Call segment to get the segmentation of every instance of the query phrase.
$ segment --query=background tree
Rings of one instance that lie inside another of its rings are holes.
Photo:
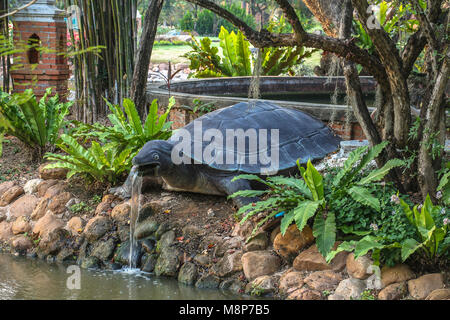
[[[369,6],[373,4],[379,4],[383,1],[352,0],[339,7],[345,12],[345,16],[350,22],[354,9],[357,13],[357,18],[373,44],[373,53],[358,46],[357,39],[351,36],[351,32],[338,32],[342,37],[315,34],[306,32],[294,8],[288,0],[275,0],[292,26],[294,32],[289,34],[273,34],[265,29],[257,31],[226,9],[208,0],[187,0],[212,11],[228,20],[240,29],[255,47],[302,45],[331,52],[349,62],[361,65],[378,81],[379,90],[376,117],[373,121],[362,95],[358,76],[353,65],[346,66],[346,76],[353,110],[371,144],[375,145],[382,141],[390,141],[389,147],[378,158],[379,165],[385,163],[390,159],[398,157],[410,160],[409,170],[405,173],[397,170],[390,176],[400,188],[406,187],[409,191],[415,191],[419,186],[423,195],[429,194],[434,197],[437,184],[437,171],[440,167],[443,154],[442,145],[445,139],[445,92],[449,79],[448,66],[448,29],[449,11],[445,1],[437,0],[418,1],[414,0],[408,10],[418,17],[419,23],[417,30],[409,36],[404,46],[397,46],[397,41],[377,23],[376,16]],[[417,128],[413,127],[411,112],[411,93],[407,83],[408,78],[413,76],[413,68],[426,46],[432,48],[433,53],[427,57],[432,68],[426,70],[425,76],[428,84],[420,108],[420,121]],[[324,19],[329,16],[313,9],[332,5],[337,1],[312,0],[305,2],[330,35],[336,34],[336,30]],[[410,3],[394,0],[391,4],[392,10],[399,10]],[[409,135],[416,128],[417,134]],[[348,23],[342,27],[351,28]],[[419,175],[412,174],[418,171]]]

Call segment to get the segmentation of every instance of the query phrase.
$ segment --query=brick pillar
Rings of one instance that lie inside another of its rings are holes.
[[[21,52],[14,55],[14,65],[17,69],[11,72],[14,85],[14,92],[22,92],[30,87],[38,98],[43,96],[47,88],[51,87],[53,94],[58,93],[63,101],[68,97],[68,79],[70,76],[69,66],[66,57],[60,54],[66,53],[67,47],[67,25],[65,19],[65,12],[56,8],[54,4],[55,0],[38,0],[36,3],[26,9],[21,11],[13,16],[14,32],[14,42],[17,48],[21,48]]]

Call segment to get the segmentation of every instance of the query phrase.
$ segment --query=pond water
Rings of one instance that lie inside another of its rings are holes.
[[[173,279],[158,278],[152,275],[135,271],[105,271],[81,270],[80,284],[81,290],[74,290],[68,289],[67,282],[72,273],[67,273],[67,266],[56,264],[49,264],[43,261],[17,257],[0,253],[0,300],[28,300],[32,299],[43,300],[213,300],[244,299],[246,298],[217,290],[206,290],[182,285]]]

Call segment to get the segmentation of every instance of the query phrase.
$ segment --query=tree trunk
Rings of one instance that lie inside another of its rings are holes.
[[[305,4],[322,25],[325,32],[328,36],[334,37],[338,37],[339,33],[339,28],[342,16],[343,8],[345,0],[302,0]]]
[[[153,45],[156,35],[158,21],[164,0],[151,0],[147,9],[142,33],[139,48],[137,52],[132,84],[131,87],[131,98],[134,102],[142,118],[146,115],[147,98],[146,93],[148,75]]]

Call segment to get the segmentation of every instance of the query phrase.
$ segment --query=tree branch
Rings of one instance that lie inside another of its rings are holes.
[[[301,23],[294,9],[291,5],[287,0],[275,0],[280,7],[283,11],[290,24],[291,24],[294,30],[294,32],[299,43],[303,43],[304,41],[307,37],[308,36]]]
[[[0,19],[4,19],[5,18],[13,15],[19,12],[20,11],[25,9],[37,2],[37,0],[32,0],[27,4],[12,11],[12,12],[5,14],[1,16],[0,15]]]

